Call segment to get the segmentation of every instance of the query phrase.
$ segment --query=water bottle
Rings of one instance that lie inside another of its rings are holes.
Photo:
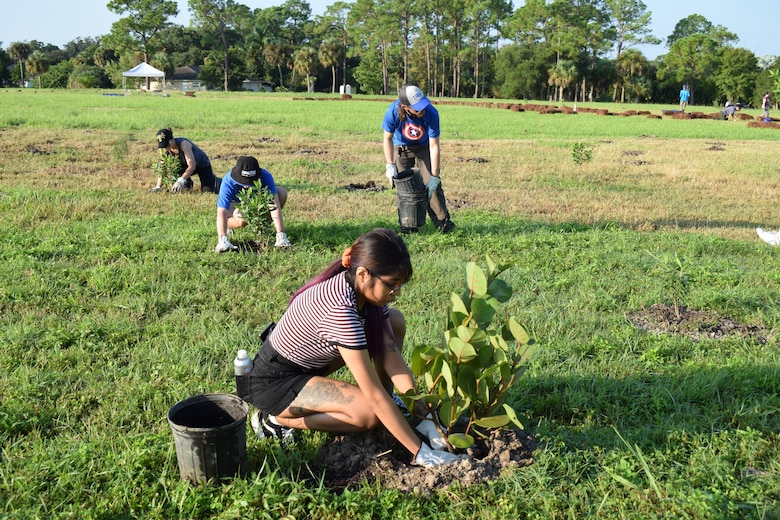
[[[243,399],[247,397],[249,393],[249,374],[253,367],[253,361],[248,355],[246,350],[240,348],[234,361],[234,370],[236,385],[237,395]]]
[[[253,362],[245,349],[238,350],[236,358],[234,360],[234,371],[236,376],[243,376],[249,374],[253,367]]]

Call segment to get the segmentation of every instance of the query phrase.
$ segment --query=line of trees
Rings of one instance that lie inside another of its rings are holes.
[[[238,90],[246,77],[271,81],[278,90],[335,92],[338,84],[350,84],[355,91],[370,94],[389,94],[406,82],[413,82],[434,96],[481,98],[543,99],[561,102],[600,101],[675,102],[682,83],[688,83],[695,104],[720,104],[726,100],[757,103],[765,91],[775,91],[772,76],[780,71],[776,57],[761,60],[747,49],[736,47],[738,36],[695,13],[679,21],[664,43],[650,32],[651,13],[641,0],[528,0],[515,10],[510,0],[356,0],[350,3],[336,1],[321,15],[312,17],[310,5],[304,0],[287,0],[279,6],[253,10],[233,0],[189,0],[190,27],[175,25],[169,21],[179,13],[173,0],[110,0],[106,8],[121,17],[104,37],[74,40],[62,49],[36,41],[12,43],[0,56],[0,83],[7,85],[30,80],[39,87],[58,88],[112,87],[121,84],[122,72],[144,60],[171,76],[177,66],[200,66],[200,79],[211,88]],[[636,47],[666,43],[667,53],[650,62]]]

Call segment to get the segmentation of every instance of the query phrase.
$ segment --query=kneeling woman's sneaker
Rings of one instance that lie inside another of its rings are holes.
[[[250,422],[253,429],[259,439],[268,438],[277,438],[284,442],[293,442],[295,429],[283,426],[276,422],[275,416],[257,410],[252,416]]]

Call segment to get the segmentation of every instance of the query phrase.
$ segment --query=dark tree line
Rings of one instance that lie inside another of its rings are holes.
[[[109,0],[107,8],[121,17],[105,36],[71,41],[61,49],[38,41],[12,43],[0,56],[2,85],[20,84],[26,80],[39,87],[66,88],[110,87],[121,85],[122,73],[144,60],[171,75],[178,66],[200,66],[200,79],[211,88],[237,91],[246,77],[270,81],[277,90],[337,92],[337,85],[350,84],[354,92],[389,95],[405,82],[413,82],[435,96],[550,100],[559,102],[598,101],[675,102],[682,82],[691,85],[694,104],[714,104],[729,100],[755,103],[766,90],[775,90],[771,72],[778,73],[777,62],[761,63],[752,52],[735,46],[738,36],[696,14],[681,19],[665,41],[666,53],[651,62],[635,47],[663,42],[650,33],[651,14],[641,0],[529,0],[515,10],[509,0],[361,0],[332,3],[323,15],[313,16],[306,0],[289,0],[278,6],[253,10],[233,0],[189,0],[190,27],[171,24],[178,7],[173,0]]]

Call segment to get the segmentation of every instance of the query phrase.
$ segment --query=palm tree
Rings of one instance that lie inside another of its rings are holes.
[[[639,50],[635,49],[628,49],[621,54],[617,61],[617,72],[621,79],[621,102],[625,102],[625,97],[626,85],[632,82],[633,78],[642,75],[648,66],[647,60]]]
[[[574,80],[576,76],[576,66],[572,61],[566,60],[562,60],[553,68],[548,70],[548,85],[555,87],[558,98],[558,101],[563,101],[563,92]],[[553,97],[555,99],[555,93]]]
[[[40,50],[35,50],[30,56],[27,61],[28,72],[36,76],[37,75],[39,88],[41,88],[41,75],[48,70],[49,64],[44,55]]]
[[[335,93],[336,79],[336,65],[338,65],[340,58],[339,47],[337,44],[330,42],[324,42],[319,46],[318,55],[319,59],[323,66],[331,68],[332,76],[332,94]]]
[[[313,93],[313,83],[310,77],[317,72],[317,53],[312,47],[304,47],[295,52],[294,59],[294,71],[299,74],[304,75],[306,78],[307,93]]]
[[[9,46],[8,52],[12,57],[17,59],[19,63],[20,69],[21,86],[24,87],[24,72],[23,63],[32,52],[32,48],[28,43],[22,42],[14,42]]]

